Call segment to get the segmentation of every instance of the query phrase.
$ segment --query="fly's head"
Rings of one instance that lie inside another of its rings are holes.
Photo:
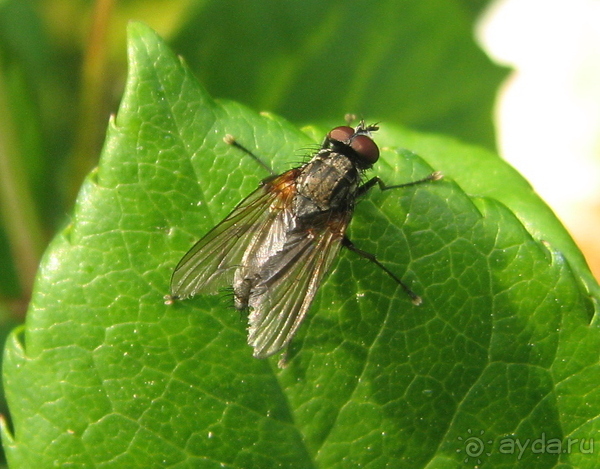
[[[379,130],[376,125],[365,126],[364,121],[361,121],[357,127],[341,126],[335,128],[328,133],[323,144],[323,149],[341,154],[350,159],[357,168],[363,171],[372,167],[379,157],[379,149],[377,145],[371,137],[371,132]]]

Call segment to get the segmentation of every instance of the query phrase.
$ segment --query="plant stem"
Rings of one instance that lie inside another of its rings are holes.
[[[108,32],[108,28],[114,5],[114,0],[96,0],[92,19],[92,23],[82,67],[81,77],[82,81],[78,125],[69,175],[67,192],[68,204],[73,203],[85,176],[97,163],[98,155],[107,118],[104,118],[104,96],[105,92]]]

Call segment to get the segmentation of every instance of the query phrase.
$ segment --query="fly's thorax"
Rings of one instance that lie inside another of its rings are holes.
[[[304,166],[296,181],[296,195],[294,201],[294,208],[296,215],[302,218],[327,211],[352,209],[360,179],[360,171],[351,159],[338,152],[323,150],[316,155],[311,161]]]

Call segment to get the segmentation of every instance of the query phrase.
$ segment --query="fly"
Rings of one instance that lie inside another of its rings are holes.
[[[342,246],[377,265],[402,287],[416,306],[422,299],[373,255],[356,247],[345,234],[352,217],[357,199],[376,185],[383,191],[440,179],[442,174],[436,171],[425,178],[405,184],[387,186],[377,176],[361,184],[362,176],[379,159],[379,149],[370,134],[379,128],[375,125],[366,126],[362,120],[357,127],[341,126],[329,131],[317,153],[306,163],[278,175],[273,174],[261,182],[258,188],[238,204],[229,215],[202,238],[185,254],[176,267],[171,278],[170,294],[165,297],[167,304],[199,294],[212,294],[225,287],[232,287],[235,309],[248,312],[248,344],[253,347],[255,358],[265,358],[280,351],[290,343],[306,315],[318,289]],[[225,141],[243,151],[268,168],[261,160],[228,135]]]

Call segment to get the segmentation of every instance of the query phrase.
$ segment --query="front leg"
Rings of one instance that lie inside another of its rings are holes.
[[[402,184],[388,186],[378,177],[374,177],[369,180],[361,186],[360,186],[356,195],[361,196],[368,192],[373,186],[378,185],[381,191],[402,188],[415,185],[432,181],[436,181],[443,178],[443,174],[439,171],[435,171],[426,177],[418,180]]]

